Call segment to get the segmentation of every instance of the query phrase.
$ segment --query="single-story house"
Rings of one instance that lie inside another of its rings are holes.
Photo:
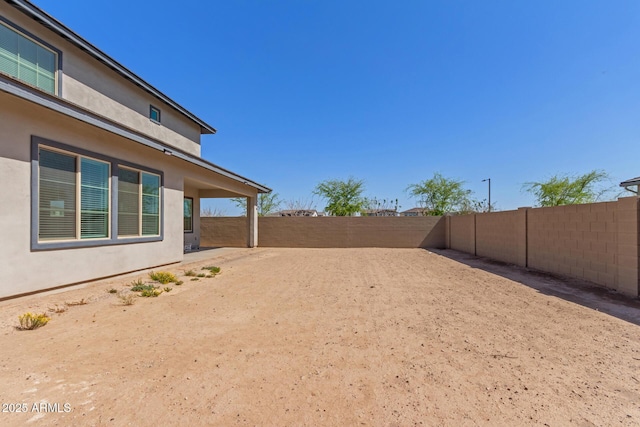
[[[201,198],[246,197],[249,205],[247,220],[249,248],[257,245],[257,195],[272,191],[267,187],[201,158],[201,135],[216,133],[215,129],[27,0],[1,0],[0,5],[0,175],[2,203],[0,207],[0,255],[3,277],[0,287],[0,299],[182,261],[185,245],[198,248],[200,239],[199,215]]]
[[[404,211],[400,213],[400,216],[425,216],[426,214],[426,209],[424,208],[419,207],[415,207]]]
[[[287,217],[318,217],[319,215],[316,209],[300,209],[296,210],[294,209],[292,210],[284,210],[278,211],[268,215],[268,216]]]
[[[639,191],[640,187],[640,177],[634,177],[636,178],[629,179],[620,183],[620,187],[637,195],[640,197]]]
[[[372,216],[381,217],[379,216],[388,217],[394,217],[399,216],[399,215],[396,209],[366,209],[362,211],[361,212],[361,216]]]

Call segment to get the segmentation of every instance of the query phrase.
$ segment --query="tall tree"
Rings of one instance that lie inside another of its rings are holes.
[[[430,215],[443,215],[448,213],[455,212],[467,205],[471,191],[463,188],[464,182],[444,177],[439,173],[435,173],[432,178],[418,183],[409,185],[407,190],[411,196],[417,199],[421,207],[425,208],[425,214]]]
[[[534,195],[536,199],[536,204],[543,207],[585,203],[589,203],[599,200],[609,189],[598,188],[598,185],[607,179],[609,175],[602,171],[594,170],[585,174],[576,176],[558,175],[554,175],[546,181],[525,183],[523,187],[524,190]]]
[[[327,205],[325,211],[331,215],[338,216],[351,216],[359,212],[363,209],[365,200],[362,196],[364,189],[364,181],[355,179],[350,177],[347,181],[339,180],[327,180],[322,182],[317,185],[313,192],[327,201]]]
[[[278,193],[272,193],[260,193],[258,196],[257,206],[258,208],[258,216],[265,216],[278,210],[280,206],[281,202]],[[231,199],[236,205],[238,207],[244,211],[246,216],[247,206],[247,199],[243,197],[233,198]]]

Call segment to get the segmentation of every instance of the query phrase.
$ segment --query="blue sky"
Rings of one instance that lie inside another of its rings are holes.
[[[405,192],[406,186],[432,177],[435,172],[463,181],[479,200],[487,197],[486,177],[492,179],[492,199],[501,210],[533,205],[534,198],[521,190],[524,182],[543,180],[555,174],[581,174],[597,168],[610,174],[612,184],[640,175],[640,4],[637,0],[585,1],[448,1],[302,0],[164,1],[111,0],[107,2],[35,0],[34,3],[214,127],[219,133],[202,137],[202,157],[273,188],[284,200],[311,200],[313,188],[322,180],[353,177],[366,181],[366,196],[399,200],[403,210],[416,205]],[[214,204],[230,215],[239,213],[228,201]]]

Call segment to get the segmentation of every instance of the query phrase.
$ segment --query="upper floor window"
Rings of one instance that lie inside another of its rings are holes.
[[[152,121],[159,123],[161,122],[161,110],[153,106],[150,106],[150,112],[149,116]]]
[[[0,72],[52,94],[57,93],[56,77],[58,57],[57,53],[0,21]]]

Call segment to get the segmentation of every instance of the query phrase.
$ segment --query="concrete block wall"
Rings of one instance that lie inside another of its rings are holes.
[[[618,202],[607,202],[581,205],[572,205],[550,208],[530,209],[528,217],[529,227],[528,246],[529,250],[528,267],[583,279],[608,287],[616,288],[617,258],[618,249],[617,240],[618,229],[617,218]]]
[[[518,210],[469,215],[442,217],[259,217],[259,247],[307,247],[318,248],[341,247],[398,247],[449,248],[522,266],[590,281],[634,297],[640,296],[640,215],[639,198],[631,197],[612,202],[545,208],[522,208]],[[245,247],[247,243],[247,223],[244,217],[216,218],[201,218],[201,240],[203,246],[218,246]]]
[[[448,244],[449,248],[468,253],[475,254],[475,215],[461,215],[459,216],[448,216],[448,235],[449,233]]]
[[[443,217],[259,217],[258,222],[258,241],[260,247],[296,247],[319,248],[354,247],[422,248],[445,248],[445,221]],[[246,247],[246,217],[211,217],[201,219],[201,240],[203,246],[225,246]]]
[[[629,197],[610,202],[542,208],[522,208],[516,211],[510,211],[450,217],[447,223],[448,236],[446,240],[449,248],[539,270],[587,280],[634,297],[640,296],[640,217],[639,198]]]
[[[200,220],[201,247],[246,247],[248,239],[247,217],[201,217]]]
[[[476,255],[483,256],[510,263],[522,266],[526,266],[526,210],[521,210],[479,214],[475,214],[476,229],[475,233],[476,251]]]
[[[639,248],[640,243],[639,236],[640,230],[639,226],[640,220],[639,198],[631,198],[619,199],[618,203],[617,218],[617,250],[616,254],[617,268],[617,272],[616,289],[620,292],[629,295],[635,295],[640,296],[640,278],[638,273],[640,269]]]

